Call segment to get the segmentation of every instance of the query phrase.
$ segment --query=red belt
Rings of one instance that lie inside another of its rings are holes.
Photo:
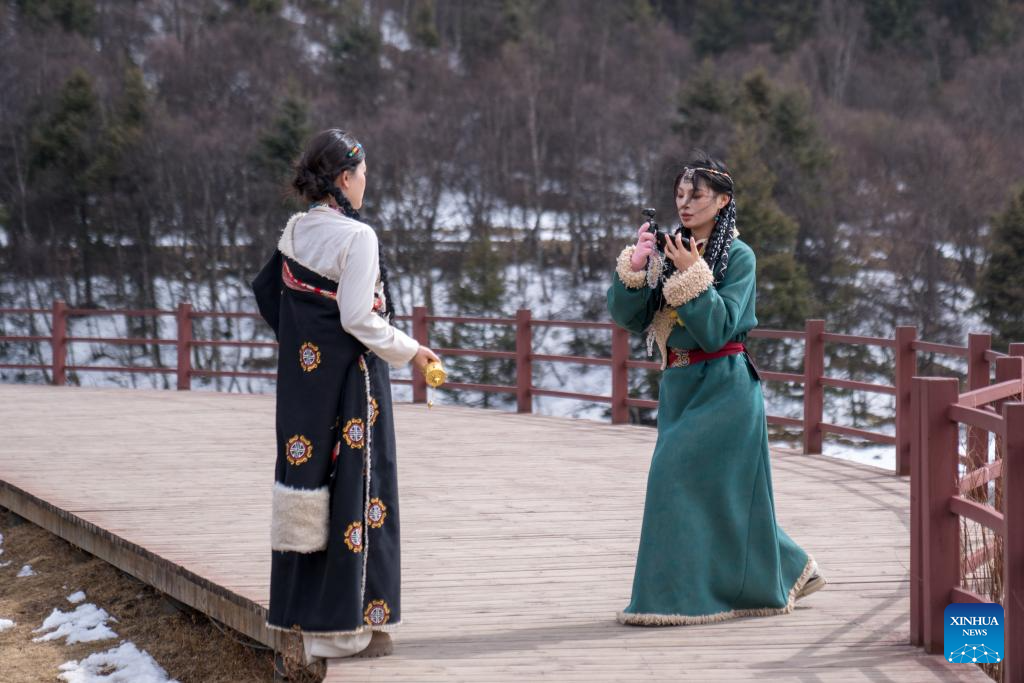
[[[670,348],[668,352],[668,358],[667,367],[685,367],[695,363],[745,352],[745,345],[740,342],[730,342],[717,351],[713,352],[708,352],[698,349],[689,350]]]

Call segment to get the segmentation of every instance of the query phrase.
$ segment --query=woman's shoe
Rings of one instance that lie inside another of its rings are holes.
[[[372,658],[386,656],[392,654],[394,648],[392,639],[388,633],[378,631],[374,631],[370,642],[365,649],[352,656],[359,658]]]
[[[810,595],[826,586],[827,582],[820,572],[820,569],[815,561],[812,566],[812,574],[798,592],[795,597],[795,600],[799,600]]]

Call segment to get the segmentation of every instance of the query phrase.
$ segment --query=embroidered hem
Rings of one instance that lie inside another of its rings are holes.
[[[364,625],[354,630],[342,631],[310,631],[295,627],[288,628],[279,626],[266,622],[265,626],[272,631],[297,633],[317,637],[349,636],[376,631],[389,633],[394,632],[402,625],[401,621],[398,622],[385,624],[378,626],[372,626]]]
[[[710,288],[714,281],[714,277],[710,268],[704,260],[700,259],[684,271],[677,271],[665,281],[663,291],[666,301],[673,307],[679,307],[692,300]]]
[[[616,271],[623,284],[629,289],[639,289],[647,284],[647,276],[645,270],[637,271],[633,271],[631,265],[631,258],[635,250],[635,246],[626,246],[617,258],[616,267]]]
[[[814,572],[815,563],[812,557],[808,556],[808,560],[802,573],[788,593],[787,604],[780,608],[760,608],[733,610],[706,615],[692,615],[618,612],[617,621],[622,624],[629,625],[653,626],[697,625],[715,623],[745,617],[772,616],[791,613],[794,607],[797,593],[801,590]]]

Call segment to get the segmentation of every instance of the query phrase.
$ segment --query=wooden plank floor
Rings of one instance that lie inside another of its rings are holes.
[[[613,617],[628,601],[654,429],[467,409],[398,405],[397,412],[403,528],[403,626],[396,636],[396,654],[384,659],[346,661],[330,667],[328,681],[725,681],[988,681],[978,668],[950,664],[908,646],[908,482],[872,468],[777,450],[773,464],[778,517],[791,536],[815,555],[832,584],[785,616],[676,628],[623,627]],[[269,499],[273,460],[273,397],[190,392],[107,390],[0,385],[0,502],[239,629],[258,637],[269,588]]]

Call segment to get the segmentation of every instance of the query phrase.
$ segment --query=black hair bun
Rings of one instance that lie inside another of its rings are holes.
[[[298,195],[308,200],[312,201],[323,194],[320,185],[320,179],[309,168],[302,166],[298,166],[295,170],[295,176],[292,182],[292,186]]]

